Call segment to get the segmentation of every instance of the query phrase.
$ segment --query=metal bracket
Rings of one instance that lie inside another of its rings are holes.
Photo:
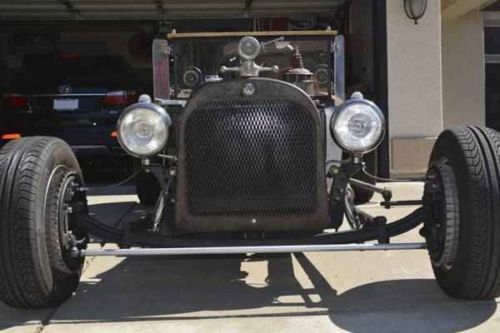
[[[346,99],[345,86],[345,40],[343,35],[337,35],[333,43],[334,63],[334,95],[343,101]]]
[[[392,198],[392,191],[386,187],[380,188],[376,186],[362,181],[354,178],[351,178],[349,181],[350,184],[366,190],[381,194],[383,197],[385,202],[389,202]]]
[[[151,231],[158,232],[160,227],[160,224],[164,217],[165,208],[169,204],[169,200],[170,190],[173,183],[173,180],[176,175],[176,168],[174,167],[169,168],[167,172],[162,166],[152,166],[148,168],[148,171],[153,173],[160,183],[162,190],[155,206],[154,212],[152,216],[152,226]]]
[[[409,200],[395,201],[391,201],[387,200],[382,202],[379,204],[387,209],[388,209],[394,206],[404,206],[423,205],[425,201],[421,200]]]
[[[379,216],[374,218],[374,224],[378,231],[378,235],[377,240],[380,244],[389,244],[390,242],[390,237],[387,232],[386,226],[387,222],[386,218],[382,216]]]
[[[343,214],[346,210],[346,195],[347,186],[351,177],[359,171],[362,167],[362,163],[346,162],[339,166],[333,164],[328,174],[334,178],[330,190],[330,200],[329,204],[330,208],[330,214],[332,226],[337,229],[341,226]]]
[[[256,64],[254,60],[243,60],[240,67],[231,67],[221,66],[220,71],[223,74],[229,72],[239,72],[241,77],[258,77],[261,72],[271,72],[276,73],[279,71],[279,67],[275,65],[271,67],[264,67]]]

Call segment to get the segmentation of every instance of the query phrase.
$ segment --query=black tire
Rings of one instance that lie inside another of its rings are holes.
[[[158,199],[161,192],[161,185],[153,173],[140,172],[137,176],[136,181],[136,192],[141,204],[147,206],[154,206]]]
[[[75,157],[69,146],[60,139],[45,137],[30,137],[10,142],[0,150],[0,298],[7,305],[23,308],[40,308],[57,306],[71,296],[78,286],[83,259],[67,259],[61,246],[60,227],[61,198],[63,185],[70,176],[82,180],[81,172]]]
[[[354,204],[359,205],[367,203],[373,198],[374,192],[369,190],[364,189],[356,186],[357,185],[351,185],[354,192]],[[364,157],[365,164],[367,169],[371,174],[376,175],[377,173],[377,169],[376,152],[372,152]],[[360,171],[352,178],[354,178],[369,184],[375,185],[376,181],[371,177],[367,176],[364,172]]]
[[[434,182],[426,184],[427,201],[430,193],[440,195],[440,204],[432,204],[433,213],[426,220],[424,229],[429,249],[434,273],[440,287],[450,296],[463,299],[476,300],[492,299],[499,295],[500,287],[500,153],[500,138],[498,132],[482,127],[471,126],[445,130],[438,138],[433,150],[430,161],[429,174],[433,176]]]

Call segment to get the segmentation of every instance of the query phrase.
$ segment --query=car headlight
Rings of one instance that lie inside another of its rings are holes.
[[[123,149],[133,156],[140,157],[145,157],[154,155],[158,153],[163,149],[167,142],[169,133],[168,129],[171,124],[171,119],[167,112],[161,107],[155,104],[147,102],[139,102],[128,107],[123,111],[118,121],[117,127],[118,133],[118,140]]]
[[[256,59],[259,54],[261,50],[261,45],[259,41],[255,38],[250,36],[245,36],[247,37],[244,37],[240,40],[238,48],[238,52],[241,58],[245,60],[252,60]]]
[[[385,119],[380,109],[374,103],[364,99],[362,93],[354,93],[350,99],[340,106],[332,118],[330,125],[333,136],[338,145],[345,150],[355,153],[360,154],[366,153],[376,148],[382,140],[385,130]]]

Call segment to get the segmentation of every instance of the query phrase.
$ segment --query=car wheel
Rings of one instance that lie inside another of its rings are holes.
[[[140,172],[136,179],[136,192],[141,204],[147,206],[154,206],[156,203],[161,192],[161,186],[155,175],[151,173]]]
[[[374,192],[366,189],[361,188],[355,185],[351,185],[354,192],[354,204],[359,205],[367,203],[373,198]],[[364,157],[365,164],[368,171],[372,174],[377,175],[376,152],[372,152]],[[360,171],[352,178],[354,178],[369,184],[375,185],[376,181],[371,177],[367,176],[366,174]]]
[[[74,188],[82,184],[82,175],[77,161],[70,147],[60,139],[45,137],[31,137],[9,142],[0,151],[0,300],[11,306],[25,308],[40,308],[57,306],[71,296],[78,286],[83,260],[72,257],[73,241],[78,237],[83,237],[81,233],[72,229],[74,221],[68,205],[75,194]]]
[[[429,210],[422,233],[426,240],[434,273],[440,287],[450,296],[469,300],[492,299],[499,295],[500,278],[500,137],[498,133],[486,128],[473,126],[446,130],[438,137],[431,156],[428,173],[429,181],[425,184],[424,201]]]

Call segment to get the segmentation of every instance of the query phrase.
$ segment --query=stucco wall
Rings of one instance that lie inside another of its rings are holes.
[[[429,1],[427,12],[417,25],[407,18],[404,11],[403,2],[390,0],[387,4],[388,71],[389,125],[389,131],[391,146],[391,173],[418,173],[424,171],[428,159],[430,142],[422,139],[436,137],[441,131],[443,127],[442,104],[441,53],[441,5],[439,0]],[[416,142],[422,142],[422,148],[417,150],[409,138],[414,138]],[[406,163],[410,159],[412,164]]]
[[[451,127],[466,124],[485,124],[485,87],[484,54],[483,21],[481,11],[478,9],[456,19],[443,21],[442,26],[442,60],[443,94],[443,109],[444,127]]]

